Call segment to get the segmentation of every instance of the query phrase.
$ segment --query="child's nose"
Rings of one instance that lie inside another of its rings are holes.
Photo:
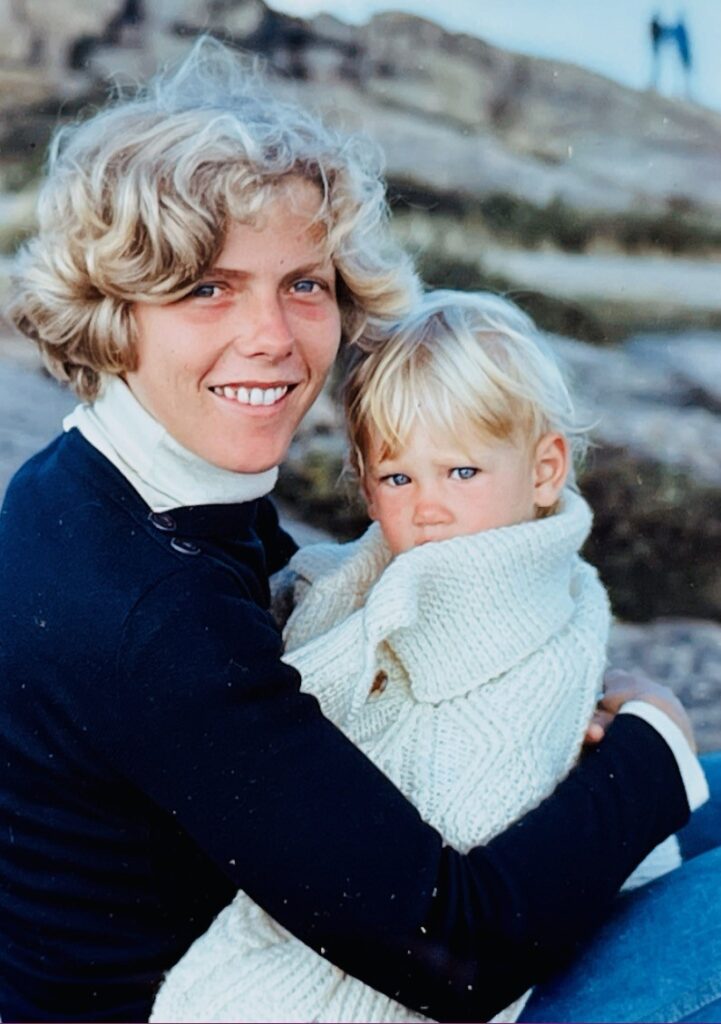
[[[452,517],[450,512],[446,506],[435,498],[429,496],[419,498],[414,509],[414,524],[418,526],[426,526],[446,524],[450,522]]]

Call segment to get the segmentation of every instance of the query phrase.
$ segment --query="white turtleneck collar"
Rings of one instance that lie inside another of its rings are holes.
[[[258,499],[272,490],[279,472],[276,467],[260,473],[236,473],[213,465],[183,447],[142,406],[125,383],[118,376],[106,376],[101,396],[90,405],[78,405],[63,421],[64,430],[75,428],[122,473],[153,511],[159,512],[179,507],[215,504],[235,504]]]

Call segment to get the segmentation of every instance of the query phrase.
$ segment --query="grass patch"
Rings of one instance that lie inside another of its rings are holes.
[[[595,451],[581,478],[581,488],[594,510],[594,527],[583,554],[597,568],[610,595],[615,615],[629,621],[646,621],[662,616],[689,616],[721,621],[721,490],[699,484],[681,472],[660,464],[637,458],[620,449],[601,449]]]
[[[512,286],[505,278],[485,272],[479,261],[465,261],[447,257],[437,251],[426,251],[418,255],[417,264],[422,278],[430,287],[455,289],[463,291],[490,291],[507,297],[527,313],[542,330],[597,344],[615,343],[624,334],[622,330],[612,330],[592,313],[580,305],[535,291],[522,290]]]
[[[677,255],[683,254],[700,255],[721,250],[721,214],[714,215],[696,206],[691,199],[671,198],[662,213],[627,212],[622,214],[600,214],[577,210],[556,198],[545,206],[539,206],[509,193],[498,193],[479,198],[468,195],[436,191],[396,179],[389,182],[389,196],[392,208],[399,212],[412,211],[416,213],[441,214],[479,228],[499,239],[532,250],[547,244],[566,252],[583,253],[594,243],[602,242],[624,252],[633,253],[652,250]]]

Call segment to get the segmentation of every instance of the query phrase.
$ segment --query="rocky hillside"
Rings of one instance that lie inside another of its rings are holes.
[[[274,66],[322,108],[330,103],[346,123],[363,124],[384,147],[391,179],[414,203],[454,211],[474,204],[494,228],[542,234],[564,232],[559,208],[583,214],[581,230],[609,231],[608,218],[631,214],[638,234],[640,219],[651,218],[659,233],[678,231],[682,223],[721,249],[721,117],[711,112],[624,87],[575,66],[513,54],[466,35],[453,34],[422,18],[390,13],[375,16],[364,26],[349,26],[325,14],[307,21],[275,13],[260,0],[151,0],[0,0],[0,148],[5,163],[23,161],[44,142],[61,103],[63,115],[105,90],[108,77],[142,79],[160,63],[178,57],[200,31],[213,31],[249,50],[265,54]],[[584,243],[577,230],[569,245]],[[541,214],[550,209],[553,226]]]

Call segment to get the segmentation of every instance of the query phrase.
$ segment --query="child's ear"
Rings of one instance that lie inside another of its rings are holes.
[[[534,486],[534,503],[537,508],[551,508],[558,500],[568,475],[570,456],[568,443],[565,437],[558,433],[549,432],[541,437],[536,447],[533,472]]]

